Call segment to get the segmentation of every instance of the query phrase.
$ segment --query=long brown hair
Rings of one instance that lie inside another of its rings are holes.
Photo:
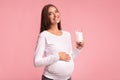
[[[49,7],[53,6],[53,8],[54,6],[57,10],[59,9],[56,8],[57,7],[52,4],[48,4],[44,6],[42,10],[41,16],[41,20],[40,33],[45,30],[51,29],[50,28],[50,21],[48,17],[48,11]],[[58,24],[58,29],[61,30],[61,20]]]

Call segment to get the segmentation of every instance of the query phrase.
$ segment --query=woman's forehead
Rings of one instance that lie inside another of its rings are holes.
[[[48,9],[48,12],[51,12],[57,10],[56,7],[52,6],[51,5]]]

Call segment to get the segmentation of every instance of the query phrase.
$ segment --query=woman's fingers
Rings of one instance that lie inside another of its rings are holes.
[[[71,58],[68,53],[67,55],[65,52],[59,52],[59,54],[60,60],[67,61],[69,61]]]
[[[75,46],[79,49],[83,48],[85,43],[84,42],[84,41],[80,42],[76,42],[77,46]]]

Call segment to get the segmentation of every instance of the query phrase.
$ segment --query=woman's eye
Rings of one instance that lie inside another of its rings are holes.
[[[52,15],[52,13],[47,13],[50,15]]]
[[[51,15],[51,13],[47,13],[50,15]]]
[[[56,10],[55,13],[58,13],[58,10]]]

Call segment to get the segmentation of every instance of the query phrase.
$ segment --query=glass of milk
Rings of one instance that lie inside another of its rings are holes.
[[[83,41],[83,32],[81,31],[75,31],[76,36],[76,40],[78,43]]]

